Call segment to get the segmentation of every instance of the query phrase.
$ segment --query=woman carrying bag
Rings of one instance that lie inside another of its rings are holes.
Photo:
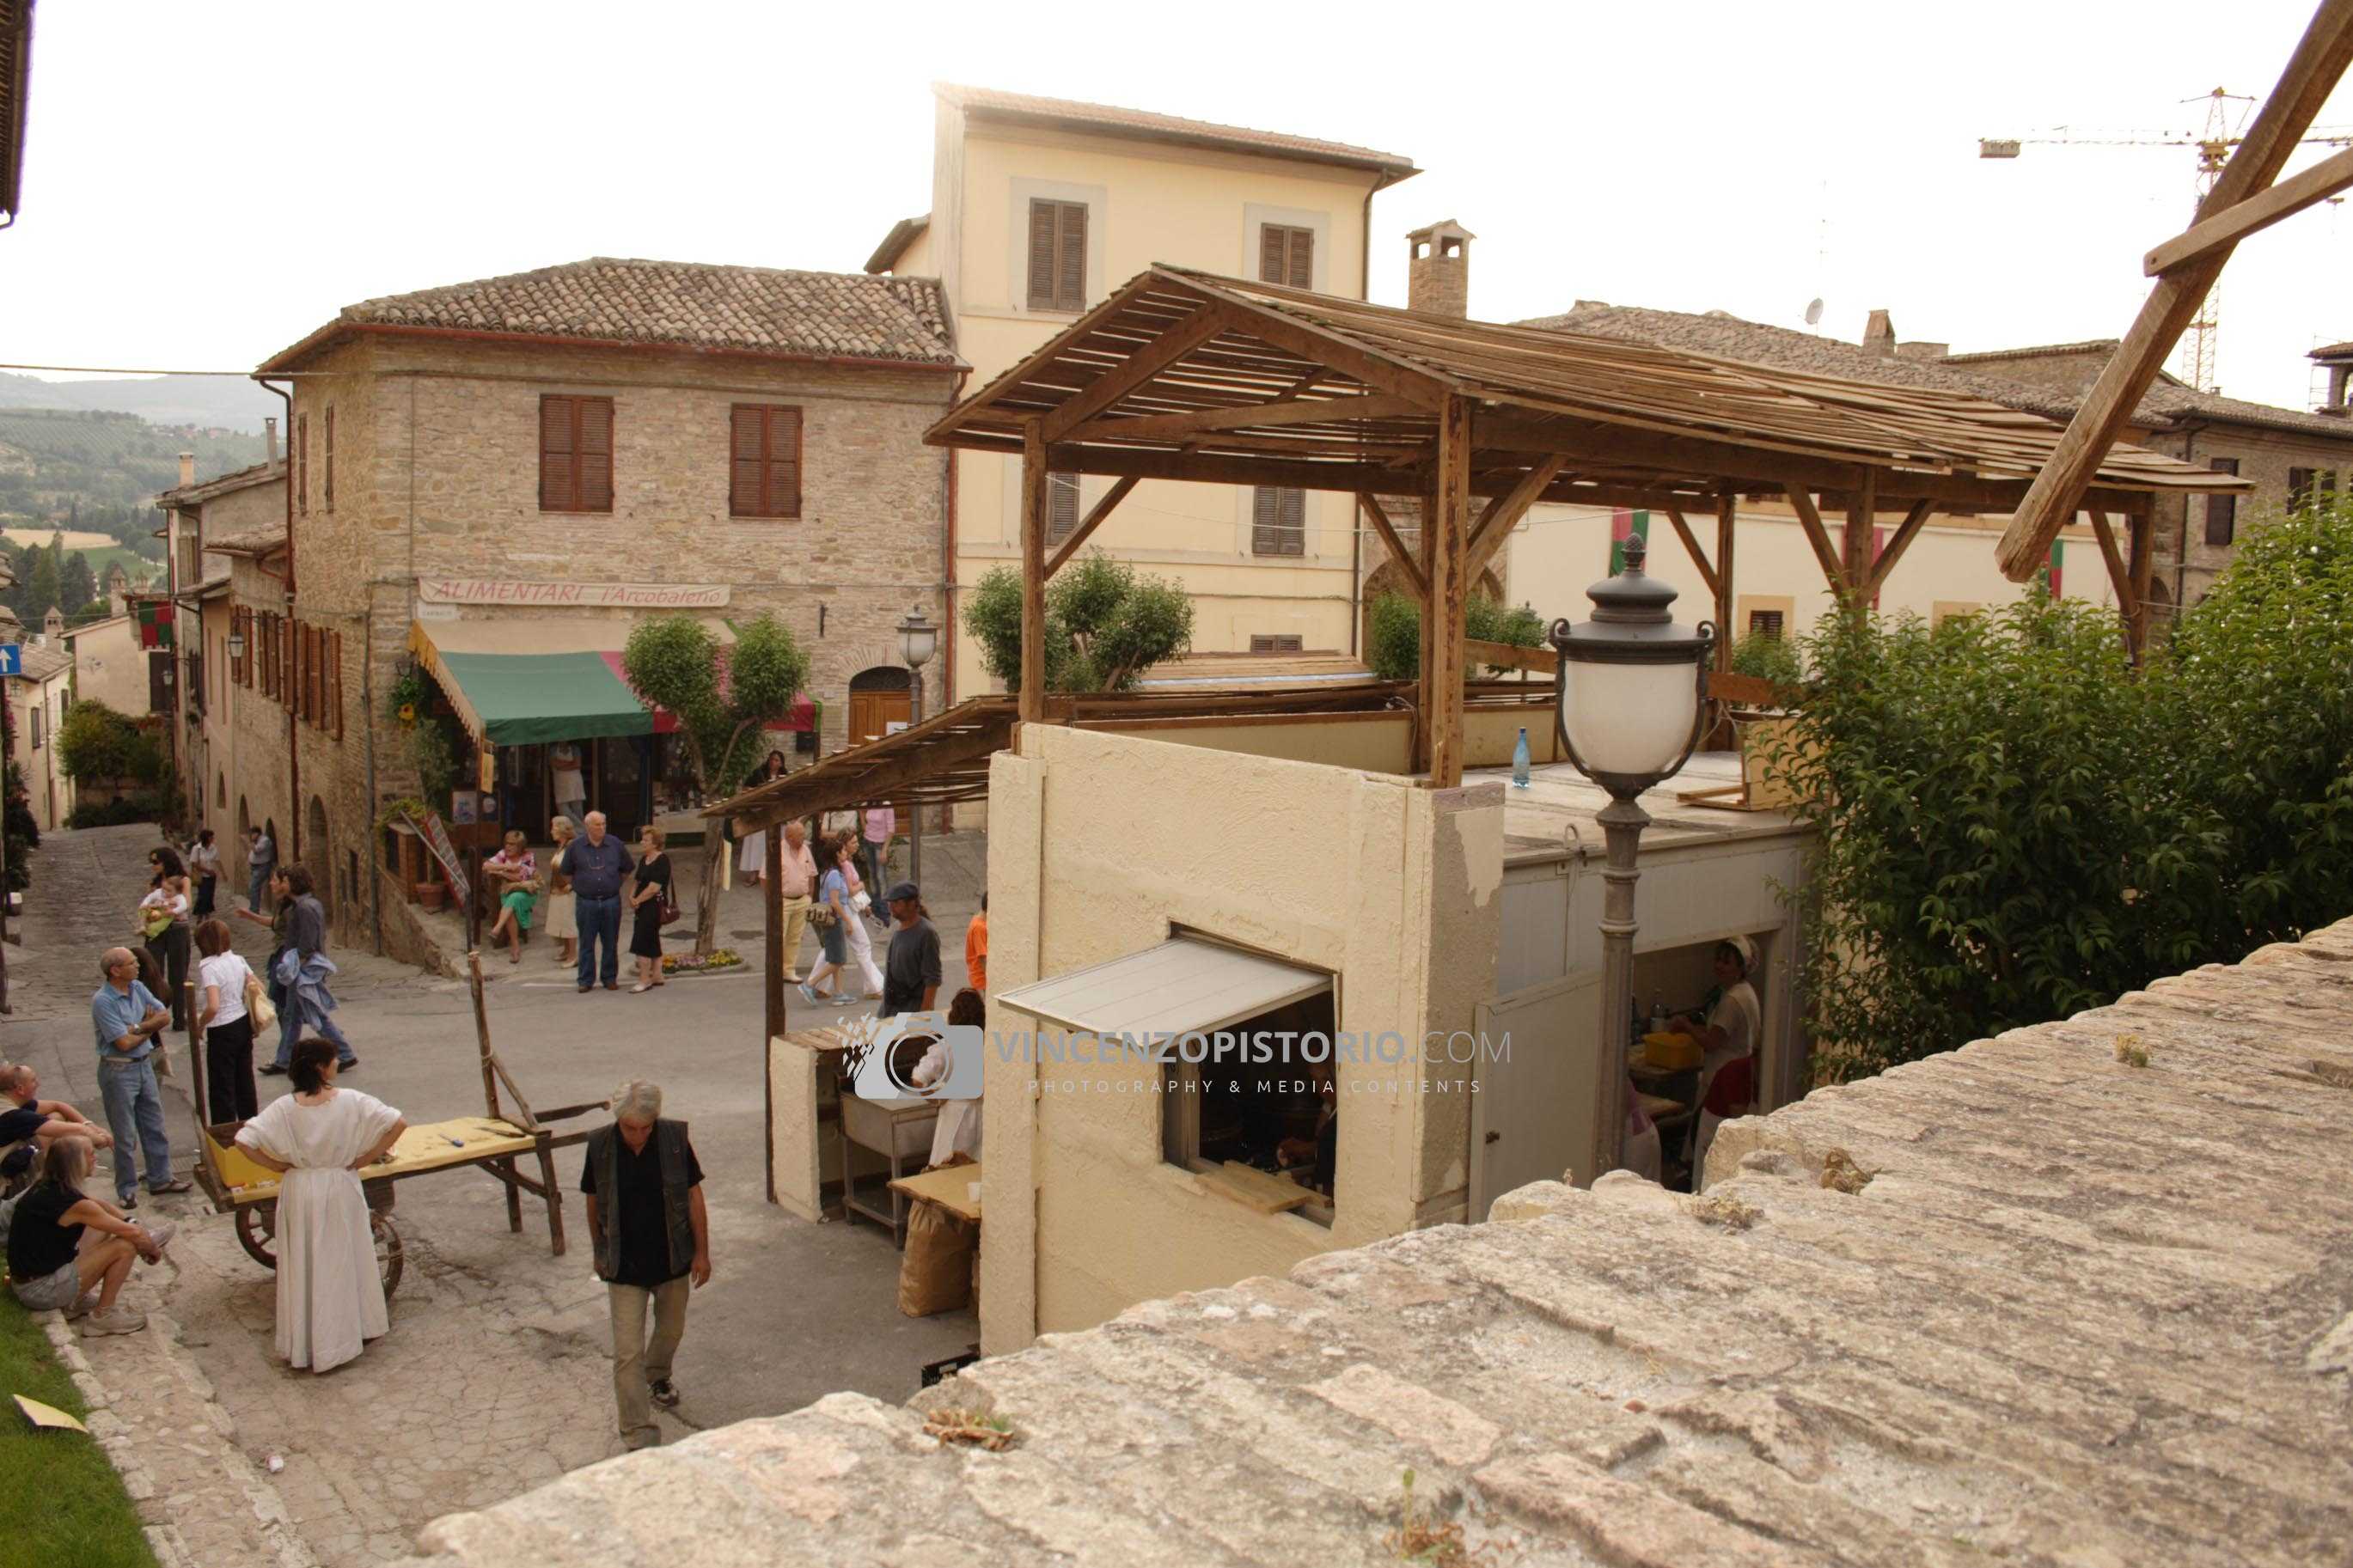
[[[259,1103],[252,1049],[257,1026],[256,1007],[267,1011],[270,1006],[248,963],[231,949],[231,931],[225,921],[214,917],[199,924],[194,935],[200,960],[197,966],[200,1005],[197,1026],[205,1032],[206,1051],[202,1068],[207,1089],[206,1113],[215,1121],[248,1121],[258,1113]],[[266,1021],[275,1022],[273,1011]]]
[[[663,849],[664,835],[661,829],[649,824],[642,829],[639,858],[635,871],[635,884],[627,902],[635,914],[629,951],[636,960],[638,978],[630,994],[641,994],[666,984],[661,973],[661,927],[676,917],[671,894],[671,867]]]

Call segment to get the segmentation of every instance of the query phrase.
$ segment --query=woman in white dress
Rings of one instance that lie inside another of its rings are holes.
[[[1755,1104],[1755,1055],[1760,1033],[1761,1005],[1749,977],[1757,958],[1754,943],[1746,936],[1736,936],[1718,943],[1712,963],[1721,995],[1704,1019],[1688,1015],[1672,1020],[1671,1030],[1694,1037],[1704,1049],[1699,1085],[1701,1109],[1693,1148],[1692,1191],[1703,1190],[1706,1155],[1720,1122],[1748,1113]]]
[[[740,841],[737,872],[747,887],[757,887],[764,881],[766,857],[765,830],[755,830],[744,836]],[[787,771],[787,762],[782,750],[771,750],[761,765],[745,780],[744,790],[757,788],[780,777]]]
[[[542,928],[554,940],[554,961],[562,967],[575,967],[577,933],[576,907],[569,879],[555,868],[566,846],[577,836],[577,826],[568,816],[557,816],[551,820],[550,830],[554,850],[541,865],[543,896],[539,913]]]
[[[407,1126],[398,1111],[366,1094],[336,1087],[336,1047],[323,1037],[311,1037],[295,1045],[289,1068],[295,1092],[275,1100],[239,1131],[236,1142],[255,1162],[280,1174],[277,1217],[276,1350],[291,1366],[323,1373],[360,1355],[365,1341],[388,1331],[388,1315],[360,1172],[389,1152]]]

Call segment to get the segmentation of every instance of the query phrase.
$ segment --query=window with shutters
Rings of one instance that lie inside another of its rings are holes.
[[[1077,474],[1050,473],[1048,479],[1048,493],[1047,542],[1049,545],[1058,544],[1068,539],[1076,529],[1080,517],[1081,479]]]
[[[1254,654],[1276,654],[1301,653],[1304,647],[1301,635],[1271,635],[1253,634],[1250,639],[1250,651]]]
[[[1259,487],[1254,491],[1252,552],[1259,555],[1304,556],[1304,490],[1297,489]]]
[[[1778,610],[1752,610],[1748,616],[1747,636],[1778,639],[1784,636],[1785,613]]]
[[[335,409],[332,404],[324,409],[322,492],[323,510],[331,514],[334,509],[335,447]]]
[[[298,511],[305,515],[310,510],[308,483],[310,449],[307,412],[296,416],[295,465],[294,479]]]
[[[334,740],[341,742],[343,732],[343,661],[341,648],[341,635],[339,631],[329,635],[327,661],[328,681],[328,703],[326,725]]]
[[[290,710],[296,703],[295,676],[294,623],[288,617],[279,616],[276,619],[277,657],[279,660],[278,681],[279,700]]]
[[[2287,471],[2288,506],[2292,509],[2299,508],[2336,490],[2337,477],[2336,471],[2306,468],[2290,468]]]
[[[730,437],[731,515],[738,517],[797,519],[801,510],[802,410],[792,405],[732,405]]]
[[[1088,210],[1084,204],[1033,198],[1029,205],[1029,236],[1027,297],[1029,309],[1076,312],[1085,310],[1086,252]]]
[[[541,397],[541,508],[542,511],[606,513],[612,510],[614,404],[609,396],[550,395]]]
[[[1309,228],[1265,223],[1261,229],[1260,280],[1299,289],[1312,289],[1314,231]]]
[[[248,629],[248,612],[241,607],[232,608],[230,633],[240,649],[250,649],[250,635]],[[249,685],[249,665],[247,652],[239,652],[230,660],[230,679],[234,684]]]
[[[274,657],[269,641],[269,616],[266,612],[251,616],[252,633],[248,647],[259,689],[264,697],[274,695],[274,682],[271,660]]]
[[[2235,495],[2210,495],[2205,498],[2205,542],[2209,546],[2228,547],[2233,542],[2235,529],[2235,514],[2238,499]],[[2234,475],[2240,473],[2240,460],[2233,458],[2214,458],[2210,460],[2210,470]]]

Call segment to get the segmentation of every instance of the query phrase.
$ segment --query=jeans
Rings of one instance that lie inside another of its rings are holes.
[[[883,906],[889,885],[887,881],[889,844],[860,839],[866,860],[865,886],[874,909],[878,910]]]
[[[280,1013],[280,1037],[273,1064],[281,1070],[290,1067],[292,1047],[303,1037],[314,1035],[330,1040],[337,1048],[339,1066],[348,1066],[357,1059],[353,1047],[328,1013],[312,1011],[303,1001],[299,987],[280,986],[272,980],[271,997]]]
[[[670,1377],[675,1354],[682,1337],[691,1289],[690,1278],[681,1276],[652,1289],[619,1284],[607,1284],[614,1349],[614,1377],[620,1436],[634,1448],[659,1439],[649,1408],[649,1384]],[[653,1330],[649,1342],[646,1331],[648,1303],[652,1306]]]
[[[617,983],[620,912],[620,900],[617,895],[598,898],[575,894],[576,927],[579,944],[576,975],[578,984],[585,988],[600,979],[607,987]],[[598,967],[597,944],[600,937],[603,944],[600,973]]]
[[[151,1059],[133,1060],[119,1051],[109,1050],[101,1059],[99,1070],[103,1111],[114,1142],[112,1152],[114,1180],[119,1202],[127,1205],[134,1197],[139,1179],[133,1162],[134,1144],[141,1153],[147,1184],[153,1191],[173,1180],[169,1150],[158,1082]]]
[[[272,863],[249,867],[248,907],[255,912],[263,912],[269,882],[274,870]]]

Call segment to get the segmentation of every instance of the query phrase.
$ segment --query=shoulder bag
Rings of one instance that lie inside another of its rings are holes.
[[[256,1033],[272,1026],[278,1023],[278,1016],[260,977],[248,969],[244,990],[244,998],[248,1017]]]

